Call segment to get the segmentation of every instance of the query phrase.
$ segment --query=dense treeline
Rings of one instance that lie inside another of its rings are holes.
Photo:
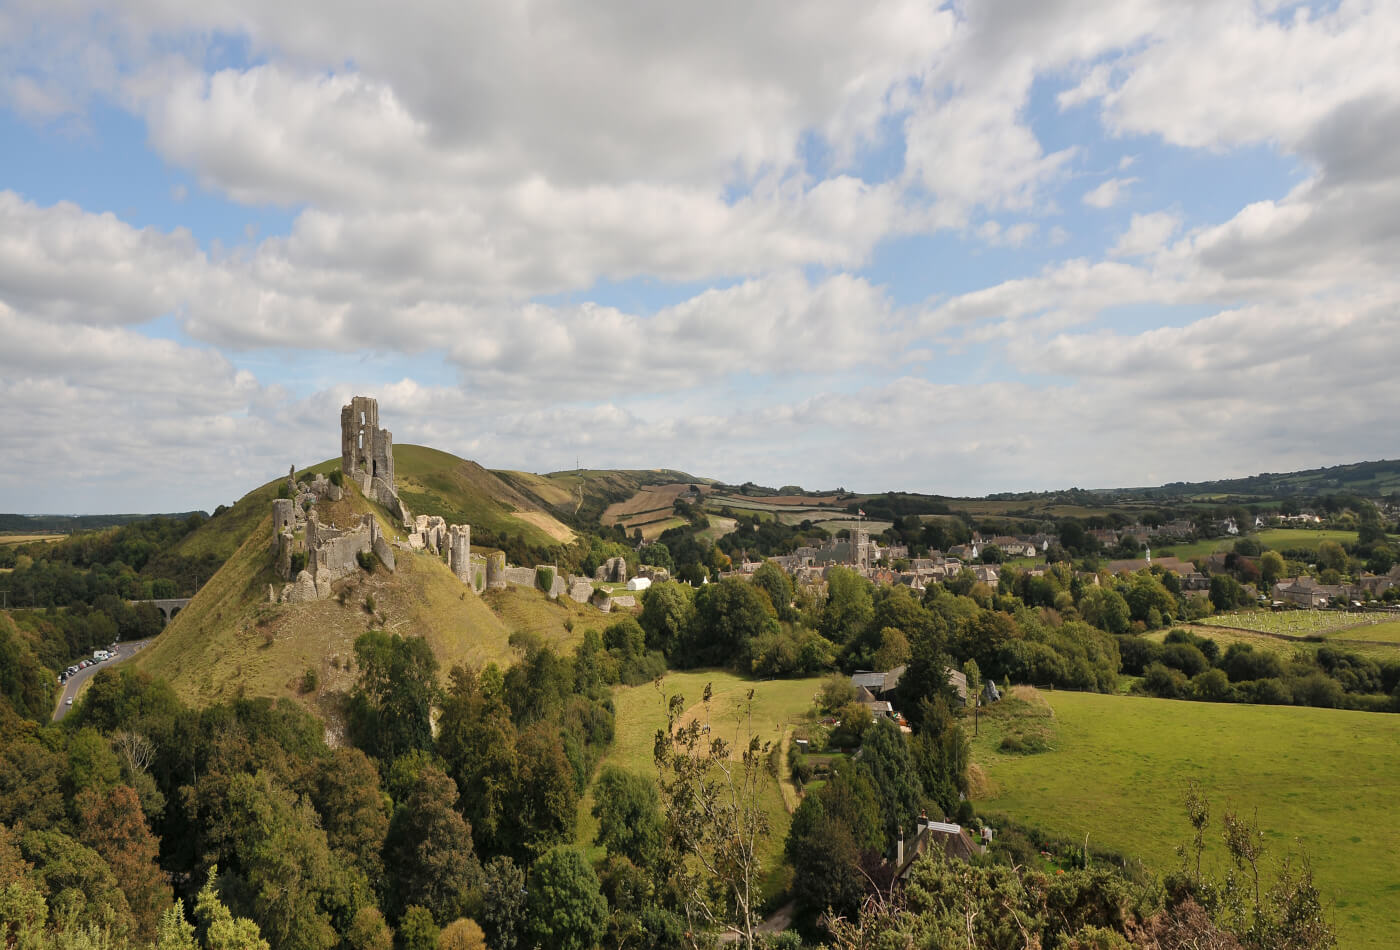
[[[174,552],[179,542],[209,520],[197,511],[181,518],[155,517],[107,530],[75,534],[58,543],[0,546],[0,567],[14,568],[7,580],[10,606],[33,607],[92,605],[99,596],[113,595],[127,600],[192,596],[198,583],[208,579],[222,565],[222,560],[212,552],[188,557]]]
[[[183,706],[166,685],[126,669],[102,670],[62,727],[27,723],[0,702],[0,890],[0,929],[27,947],[69,946],[84,933],[105,934],[98,946],[142,945],[184,937],[183,945],[329,949],[426,950],[439,946],[584,948],[599,943],[610,907],[594,868],[572,847],[578,803],[614,733],[611,686],[651,678],[659,669],[635,620],[626,617],[564,657],[523,636],[516,642],[520,660],[508,670],[456,668],[439,691],[436,661],[421,640],[370,630],[355,643],[359,680],[348,713],[349,746],[330,748],[323,724],[291,701],[239,700],[196,710]],[[675,932],[676,921],[662,915],[652,923]],[[190,932],[183,907],[193,908],[198,929]],[[475,934],[476,944],[445,942]],[[429,720],[435,708],[439,718],[436,738]]]
[[[1124,672],[1143,677],[1137,688],[1145,694],[1166,698],[1279,705],[1294,705],[1400,712],[1400,662],[1375,660],[1331,647],[1320,647],[1314,652],[1300,650],[1286,657],[1256,649],[1248,643],[1232,643],[1223,652],[1214,640],[1175,628],[1160,644],[1138,636],[1124,636],[1119,642]]]

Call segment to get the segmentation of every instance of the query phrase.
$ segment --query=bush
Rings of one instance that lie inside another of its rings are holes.
[[[332,470],[328,477],[330,483],[339,487],[343,487],[343,473],[338,469]]]
[[[540,566],[536,568],[535,577],[536,586],[541,590],[547,593],[550,592],[553,587],[555,579],[555,569],[550,566]]]
[[[294,579],[300,572],[306,568],[307,562],[307,555],[303,552],[296,552],[291,555],[290,562],[290,573]]]
[[[1185,694],[1187,687],[1187,677],[1179,671],[1169,668],[1160,662],[1153,662],[1146,669],[1139,688],[1144,693],[1161,698],[1178,699]]]
[[[373,573],[378,559],[376,555],[371,551],[358,551],[356,555],[356,560],[359,566],[367,572]]]
[[[375,599],[372,594],[367,594],[363,603],[364,610],[368,613],[373,614],[376,608],[376,604]]]
[[[319,682],[319,678],[317,672],[314,668],[308,667],[304,672],[300,684],[300,692],[304,694],[313,692],[317,689]]]

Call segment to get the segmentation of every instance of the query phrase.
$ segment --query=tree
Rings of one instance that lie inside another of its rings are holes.
[[[696,597],[694,620],[678,652],[682,663],[693,666],[730,665],[749,652],[750,642],[764,633],[777,628],[777,623],[769,611],[765,600],[751,584],[733,576],[702,588]]]
[[[349,929],[345,935],[345,941],[352,950],[392,950],[393,934],[379,909],[371,905],[365,905],[354,916]]]
[[[398,932],[399,942],[404,950],[437,950],[440,931],[431,911],[422,906],[414,905],[406,908],[399,923]]]
[[[793,597],[792,584],[787,574],[772,561],[764,561],[752,578],[753,585],[767,594],[779,618],[784,619],[793,619],[794,613],[791,604]]]
[[[388,808],[378,773],[373,764],[361,750],[342,746],[317,762],[309,779],[311,799],[318,814],[330,848],[347,865],[358,869],[374,887],[379,888],[383,879],[382,847],[389,825]]]
[[[677,582],[664,582],[652,585],[643,595],[643,607],[639,620],[646,633],[646,647],[671,655],[687,635],[694,617],[694,607],[687,587]]]
[[[523,935],[526,910],[525,875],[508,856],[497,856],[486,866],[483,890],[482,923],[492,950],[513,950]]]
[[[517,733],[499,689],[489,687],[490,677],[471,668],[454,667],[449,676],[449,685],[439,721],[437,748],[460,791],[462,810],[470,822],[476,842],[491,851],[500,852],[508,846],[507,814],[518,785]]]
[[[661,842],[661,824],[659,802],[655,782],[646,777],[635,775],[613,766],[607,766],[600,773],[594,788],[594,806],[591,814],[600,822],[595,842],[605,847],[609,853],[621,854],[640,867],[650,867],[656,860]]]
[[[360,674],[358,684],[351,698],[350,727],[357,745],[373,756],[388,762],[411,750],[432,748],[430,710],[436,687],[437,661],[426,641],[420,637],[403,638],[396,634],[372,630],[361,635],[354,645]]]
[[[438,950],[488,950],[482,928],[474,921],[469,918],[458,918],[442,929],[438,943]]]
[[[233,777],[228,786],[225,814],[233,830],[229,840],[238,871],[229,875],[238,882],[236,906],[243,906],[269,941],[280,950],[328,950],[339,942],[331,910],[348,909],[352,915],[359,905],[345,908],[336,894],[342,869],[333,859],[312,805],[276,784],[270,772],[261,769],[256,775],[240,774]]]
[[[1345,551],[1339,543],[1330,540],[1326,540],[1319,543],[1317,550],[1317,564],[1320,569],[1331,569],[1345,574],[1348,566],[1348,559]]]
[[[871,586],[865,578],[849,568],[833,567],[828,574],[828,599],[822,614],[820,633],[834,643],[843,645],[854,639],[871,621],[874,611]]]
[[[980,720],[979,716],[981,701],[982,680],[980,670],[975,660],[970,659],[964,664],[963,672],[966,679],[968,694],[974,709],[974,735],[980,735]]]
[[[1266,551],[1260,556],[1259,565],[1261,580],[1264,589],[1271,589],[1278,580],[1283,577],[1286,570],[1286,566],[1283,558],[1277,551]]]
[[[171,902],[173,895],[157,862],[159,843],[148,829],[135,790],[120,784],[103,795],[92,789],[83,790],[77,801],[79,839],[101,855],[111,869],[128,902],[137,926],[136,934],[139,939],[150,940],[155,938],[161,915]]]
[[[1127,633],[1130,619],[1127,602],[1119,592],[1103,587],[1092,587],[1084,592],[1084,596],[1079,601],[1079,614],[1088,623],[1110,633]]]
[[[425,908],[436,921],[449,921],[463,914],[466,892],[481,883],[481,867],[472,847],[471,828],[456,810],[458,791],[452,779],[429,764],[420,770],[416,782],[406,800],[393,813],[384,847],[386,875],[391,887],[391,907],[403,912],[413,904]]]
[[[861,761],[868,770],[880,804],[885,842],[893,841],[897,836],[900,828],[908,828],[919,812],[924,796],[924,791],[904,736],[891,720],[881,718],[868,730],[863,743]]]
[[[204,947],[208,950],[270,950],[268,942],[262,938],[256,923],[246,918],[236,918],[220,900],[215,887],[216,867],[211,867],[206,883],[197,896],[195,907],[195,916],[204,932]]]
[[[579,851],[570,847],[558,847],[546,853],[531,870],[527,901],[527,918],[532,935],[543,950],[592,950],[601,935],[609,912],[602,896],[597,876]]]
[[[698,932],[721,923],[738,936],[747,950],[755,946],[762,865],[758,852],[769,833],[769,821],[759,799],[770,778],[766,765],[771,746],[752,732],[751,712],[752,690],[740,722],[741,756],[734,760],[728,741],[710,734],[709,709],[712,693],[708,683],[703,696],[706,723],[703,727],[697,718],[683,723],[680,716],[687,706],[679,693],[668,700],[666,729],[655,734],[654,755],[663,807],[668,853],[673,857],[671,886],[683,905],[693,946],[699,946]]]
[[[559,728],[541,721],[520,732],[517,745],[517,787],[506,805],[512,853],[522,859],[533,858],[572,838],[579,792],[575,780],[575,771],[567,756]]]
[[[903,632],[892,627],[885,627],[880,633],[880,646],[873,658],[874,669],[878,671],[887,671],[908,663],[911,653],[909,641]]]

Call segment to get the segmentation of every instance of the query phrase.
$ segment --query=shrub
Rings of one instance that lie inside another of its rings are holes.
[[[535,577],[536,586],[541,590],[547,593],[551,590],[554,584],[555,576],[555,569],[550,566],[540,566],[536,568]]]
[[[291,555],[290,562],[290,573],[294,579],[300,572],[306,568],[307,562],[307,555],[303,552],[296,552]]]
[[[1187,678],[1182,672],[1170,668],[1159,662],[1153,662],[1146,669],[1139,688],[1146,694],[1161,698],[1180,699],[1187,689]]]
[[[374,614],[376,607],[375,599],[372,594],[367,594],[363,603],[364,609],[367,613]]]
[[[375,570],[375,565],[378,559],[376,555],[371,551],[358,551],[356,555],[356,560],[359,566],[364,570],[371,573]]]
[[[304,672],[300,684],[300,692],[304,694],[313,692],[317,689],[319,682],[317,671],[313,668],[309,667]]]
[[[343,486],[343,473],[338,469],[337,469],[330,472],[328,479],[330,483],[339,487]]]

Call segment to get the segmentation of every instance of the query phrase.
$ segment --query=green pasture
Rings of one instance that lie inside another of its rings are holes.
[[[756,681],[723,671],[668,672],[659,691],[653,683],[614,689],[616,731],[614,743],[600,765],[613,765],[638,774],[654,776],[653,749],[656,732],[665,727],[667,699],[672,695],[683,695],[688,714],[705,721],[701,701],[706,684],[711,684],[713,696],[708,717],[712,735],[723,737],[734,747],[747,744],[749,722],[755,735],[778,746],[790,730],[812,707],[812,700],[821,685],[822,678]],[[763,791],[762,804],[769,817],[772,833],[763,854],[765,891],[770,896],[783,886],[785,873],[781,855],[790,820],[777,781],[770,779]],[[602,855],[593,843],[598,825],[591,813],[593,801],[591,788],[580,801],[577,829],[577,844],[589,849],[594,858]],[[754,690],[750,717],[745,715],[748,690]]]
[[[1329,641],[1347,641],[1352,640],[1379,643],[1395,644],[1400,648],[1400,621],[1390,621],[1377,624],[1337,631],[1326,636]]]
[[[1349,544],[1357,542],[1357,532],[1342,530],[1319,530],[1296,528],[1270,528],[1239,537],[1248,537],[1257,540],[1263,548],[1276,550],[1305,549],[1315,551],[1322,542],[1328,540]],[[1158,553],[1162,556],[1170,554],[1184,561],[1207,557],[1212,554],[1229,552],[1238,538],[1229,537],[1168,544],[1163,545]]]
[[[1214,640],[1223,651],[1236,642],[1245,643],[1258,650],[1273,653],[1286,658],[1301,652],[1314,653],[1319,647],[1328,646],[1379,661],[1400,660],[1400,639],[1392,646],[1389,638],[1394,635],[1383,629],[1380,637],[1370,636],[1376,627],[1340,631],[1324,639],[1290,639],[1254,631],[1196,624],[1182,624],[1195,634]],[[1162,643],[1168,631],[1164,629],[1146,634],[1148,638]]]
[[[1400,716],[1339,710],[1200,703],[1068,692],[1042,693],[1054,713],[1048,751],[1032,755],[1004,755],[997,750],[1009,722],[984,717],[980,736],[974,742],[974,759],[981,772],[975,797],[979,810],[1036,826],[1054,835],[1139,857],[1160,873],[1178,866],[1175,847],[1191,838],[1181,802],[1186,781],[1199,780],[1211,801],[1213,844],[1206,861],[1223,875],[1224,852],[1218,844],[1219,818],[1227,809],[1258,816],[1272,859],[1292,850],[1305,850],[1334,916],[1342,947],[1378,948],[1393,947],[1400,921]]]

